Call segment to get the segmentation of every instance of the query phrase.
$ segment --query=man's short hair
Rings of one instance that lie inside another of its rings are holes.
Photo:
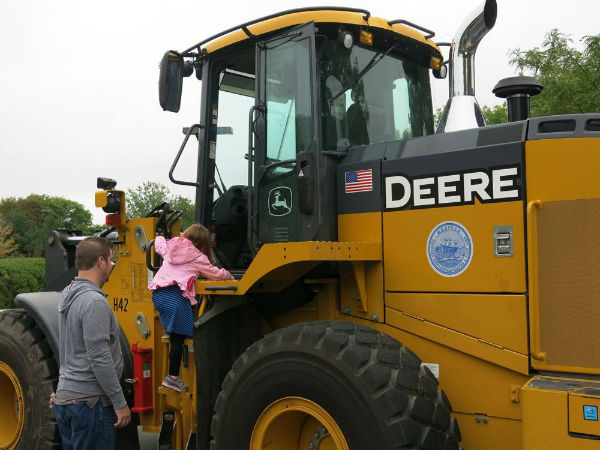
[[[94,237],[89,237],[80,242],[76,250],[75,259],[75,263],[77,270],[88,270],[94,267],[99,257],[103,257],[107,262],[112,248],[112,243],[105,239],[106,238],[92,236]]]

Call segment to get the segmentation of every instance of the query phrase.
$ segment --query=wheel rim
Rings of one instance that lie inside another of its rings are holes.
[[[13,449],[20,439],[22,434],[25,420],[25,405],[23,391],[16,375],[12,369],[4,362],[0,361],[0,402],[3,418],[0,422],[0,448],[9,449]]]
[[[350,450],[346,440],[339,426],[329,413],[320,406],[310,400],[300,397],[285,397],[270,404],[260,415],[255,425],[252,435],[250,445],[251,450],[299,449],[320,450]]]

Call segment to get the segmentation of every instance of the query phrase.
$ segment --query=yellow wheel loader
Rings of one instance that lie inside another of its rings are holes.
[[[133,424],[118,435],[118,448],[163,449],[600,449],[600,232],[600,182],[600,113],[529,118],[529,99],[543,88],[533,77],[515,77],[499,81],[493,92],[508,101],[509,123],[487,127],[474,96],[474,58],[478,43],[496,22],[496,2],[488,0],[467,18],[451,43],[436,43],[433,32],[410,21],[378,19],[365,10],[337,7],[313,7],[282,12],[231,28],[182,51],[167,51],[160,64],[159,95],[163,110],[178,112],[184,83],[201,90],[199,122],[184,129],[185,137],[169,173],[172,182],[195,188],[196,220],[211,230],[217,263],[234,274],[234,281],[195,280],[198,299],[193,338],[185,341],[181,375],[191,392],[179,393],[162,386],[170,346],[146,288],[161,262],[152,245],[156,236],[175,237],[181,232],[180,214],[163,202],[142,218],[126,218],[125,195],[111,179],[99,178],[95,204],[107,213],[105,237],[113,241],[117,263],[104,290],[122,329],[121,343],[126,363],[122,383],[134,415]],[[58,448],[60,444],[47,400],[57,382],[57,306],[59,292],[74,277],[73,254],[83,235],[60,229],[48,236],[47,257],[48,293],[21,294],[14,300],[19,309],[0,312],[0,449]],[[436,131],[433,118],[430,75],[443,79],[448,71],[450,98]],[[197,150],[197,179],[182,180],[174,174],[183,151]],[[439,48],[448,45],[447,61]]]

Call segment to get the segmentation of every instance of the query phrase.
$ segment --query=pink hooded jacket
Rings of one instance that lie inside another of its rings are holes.
[[[199,274],[213,280],[222,280],[233,279],[232,275],[225,269],[220,269],[211,264],[207,256],[195,247],[191,241],[184,237],[177,237],[166,241],[164,237],[158,236],[155,240],[155,251],[164,258],[160,268],[149,285],[147,290],[152,290],[177,284],[181,290],[184,297],[188,299],[192,305],[196,304],[194,282]]]

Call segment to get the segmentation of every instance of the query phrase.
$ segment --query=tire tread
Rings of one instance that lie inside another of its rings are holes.
[[[26,442],[22,440],[18,443],[16,449],[24,449],[35,448],[56,450],[60,448],[60,440],[55,418],[48,407],[47,401],[51,393],[56,387],[58,380],[58,368],[56,360],[46,338],[33,319],[23,309],[0,310],[0,329],[5,338],[10,339],[17,346],[23,348],[24,355],[18,355],[26,358],[34,374],[38,377],[38,388],[48,396],[44,398],[35,398],[35,408],[42,419],[42,423],[38,429],[28,429],[31,425],[26,421],[23,436],[32,440]],[[24,385],[24,389],[30,389],[30,386]]]
[[[383,421],[389,433],[395,437],[394,448],[433,449],[457,449],[461,438],[457,421],[449,415],[452,410],[448,397],[438,388],[439,384],[429,369],[421,366],[421,361],[416,354],[396,340],[371,328],[349,322],[333,321],[299,323],[277,330],[251,346],[235,363],[223,383],[223,389],[217,399],[211,429],[212,436],[211,449],[220,448],[219,436],[226,431],[226,424],[222,423],[228,395],[245,369],[251,357],[255,358],[267,348],[284,344],[319,352],[342,361],[351,375],[359,380],[360,385],[366,388],[365,394],[380,405],[385,413]]]

